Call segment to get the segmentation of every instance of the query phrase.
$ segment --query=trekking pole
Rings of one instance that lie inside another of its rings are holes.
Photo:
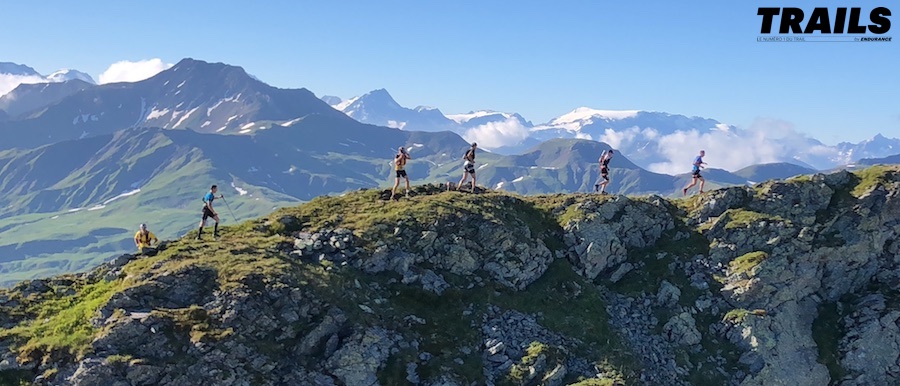
[[[236,217],[235,216],[229,205],[225,199],[224,200],[224,195],[220,196],[231,214],[234,221],[237,223]]]

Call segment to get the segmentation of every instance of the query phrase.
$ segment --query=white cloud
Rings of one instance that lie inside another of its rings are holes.
[[[100,74],[98,78],[99,84],[103,84],[121,82],[135,82],[147,79],[173,66],[173,64],[164,63],[160,58],[145,60],[135,62],[129,61],[121,61],[111,64],[107,70]]]
[[[14,89],[20,84],[28,84],[43,83],[48,82],[43,77],[37,76],[29,76],[5,74],[0,74],[0,96],[7,94]]]
[[[651,171],[669,174],[680,174],[689,172],[694,157],[702,150],[707,151],[704,161],[709,163],[708,167],[733,171],[755,164],[777,162],[790,158],[805,158],[809,156],[828,156],[835,151],[823,146],[812,144],[810,138],[796,130],[790,122],[772,119],[758,119],[745,130],[731,130],[723,127],[713,130],[701,132],[696,130],[678,132],[658,137],[658,152],[668,161],[653,163],[647,167]]]
[[[463,137],[470,142],[477,142],[481,148],[490,149],[518,143],[528,137],[530,133],[528,128],[522,125],[517,119],[510,118],[503,121],[495,122],[491,122],[471,128],[464,133]]]

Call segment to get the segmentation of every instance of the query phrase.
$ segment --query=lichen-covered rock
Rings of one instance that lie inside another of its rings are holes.
[[[565,239],[569,245],[569,258],[579,269],[579,273],[590,279],[594,279],[604,271],[612,271],[627,258],[629,250],[649,247],[657,242],[665,231],[673,229],[675,224],[668,207],[659,201],[646,202],[619,196],[613,199],[603,201],[587,200],[577,204],[576,210],[584,215],[583,219],[574,220],[563,226],[567,233]]]

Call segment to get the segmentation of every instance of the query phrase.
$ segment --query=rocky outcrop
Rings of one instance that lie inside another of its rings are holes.
[[[856,309],[843,319],[842,328],[849,332],[841,338],[839,346],[840,365],[847,373],[840,385],[846,386],[883,385],[896,384],[900,376],[900,310],[888,308],[887,300],[883,294],[876,293],[862,297],[852,306]]]
[[[482,275],[508,287],[521,290],[541,276],[554,257],[543,241],[543,235],[535,234],[529,225],[518,217],[510,216],[502,223],[478,213],[452,213],[428,225],[415,222],[400,224],[393,228],[394,239],[377,241],[372,255],[358,261],[358,267],[368,272],[394,271],[406,277],[411,270],[414,275],[428,272],[430,266],[438,275],[443,272],[467,276]],[[518,201],[517,197],[504,197],[504,201]],[[381,224],[376,227],[387,227]]]
[[[575,205],[575,210],[583,216],[564,225],[565,235],[564,239],[569,249],[568,257],[573,264],[579,268],[579,273],[590,279],[594,279],[604,272],[610,273],[627,259],[629,250],[644,248],[655,244],[665,231],[675,228],[674,218],[670,213],[670,208],[664,200],[658,197],[650,197],[647,201],[636,200],[621,196],[617,196],[610,200],[589,199]],[[624,273],[620,272],[616,277],[620,278]]]
[[[500,385],[566,385],[582,379],[626,384],[807,385],[890,385],[900,377],[900,226],[900,177],[896,174],[862,177],[844,172],[754,186],[723,189],[674,203],[658,197],[639,198],[588,196],[522,198],[493,193],[463,194],[428,188],[393,203],[374,193],[370,200],[393,211],[405,203],[422,206],[429,195],[446,194],[435,205],[467,199],[452,211],[438,210],[425,216],[394,216],[340,222],[341,213],[327,213],[329,221],[313,221],[308,214],[281,214],[241,229],[243,239],[208,245],[183,240],[149,262],[132,255],[118,256],[89,273],[23,282],[0,294],[0,382],[19,375],[40,385],[193,385],[199,380],[218,385]],[[84,344],[78,353],[46,348],[25,334],[61,331],[74,324]],[[53,318],[75,306],[89,325]],[[27,340],[32,351],[20,355]]]
[[[716,218],[706,235],[710,240],[712,260],[733,267],[724,282],[724,294],[734,308],[765,311],[765,316],[750,315],[742,319],[730,333],[732,340],[759,356],[764,365],[745,380],[744,385],[764,385],[778,383],[800,385],[829,384],[830,373],[818,359],[818,347],[811,333],[818,306],[824,302],[834,302],[843,296],[861,290],[883,270],[893,271],[897,257],[891,241],[900,231],[900,183],[893,181],[888,189],[875,187],[857,200],[847,194],[849,181],[845,174],[828,176],[818,175],[808,181],[778,182],[765,186],[758,197],[746,205],[749,209],[766,217],[744,214],[742,219],[751,221],[738,221],[726,212]],[[876,361],[870,361],[869,366],[859,366],[852,354],[844,358],[860,379],[885,379],[886,367]],[[881,329],[880,319],[866,319],[853,322],[863,328]],[[744,258],[746,253],[764,251],[767,257],[762,262]],[[850,340],[844,344],[849,353],[857,352]],[[851,336],[859,337],[860,331],[850,331]]]

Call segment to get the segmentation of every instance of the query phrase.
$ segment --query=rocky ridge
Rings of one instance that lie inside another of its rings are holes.
[[[48,385],[182,385],[201,379],[224,385],[539,385],[591,384],[890,385],[900,372],[898,244],[892,242],[900,229],[900,173],[894,168],[876,167],[854,174],[843,172],[716,190],[702,196],[673,201],[657,197],[566,195],[522,197],[490,192],[475,194],[447,192],[441,186],[418,186],[410,197],[385,202],[378,191],[360,191],[341,197],[321,197],[299,207],[281,210],[265,218],[222,229],[222,242],[207,245],[186,238],[169,242],[155,257],[120,256],[88,273],[24,282],[0,293],[0,382]]]

